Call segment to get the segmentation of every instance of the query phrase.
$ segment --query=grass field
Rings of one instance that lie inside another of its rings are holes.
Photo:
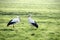
[[[12,0],[14,1],[10,0],[10,1],[7,0],[3,1],[5,0],[0,0],[0,40],[60,40],[60,1],[58,0],[50,0],[52,1],[48,0],[47,1],[45,0],[41,1],[43,0],[38,1],[40,0],[35,1],[37,0],[33,0],[33,3],[32,0],[28,1],[28,0],[23,1],[25,0],[18,0],[20,1],[14,0],[16,1]],[[6,26],[10,19],[14,18],[15,17],[17,16],[20,16],[21,20],[21,22],[17,24],[15,24],[15,28],[12,27],[12,25],[8,27]],[[39,27],[36,31],[35,29],[37,29],[35,27],[30,25],[28,22],[28,17],[27,16],[28,14],[32,14],[32,18],[38,23]]]

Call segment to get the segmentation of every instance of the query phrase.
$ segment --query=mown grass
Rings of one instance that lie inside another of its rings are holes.
[[[44,13],[42,12],[43,13],[37,12],[2,12],[1,10],[0,15],[0,40],[60,40],[60,13],[59,12],[57,13],[53,12],[55,13],[51,12],[50,13],[48,12]],[[17,15],[20,16],[21,20],[21,22],[17,24],[15,24],[15,28],[14,28],[11,26],[8,27],[6,26],[9,20],[17,16]],[[27,16],[29,13],[32,14],[32,18],[38,23],[39,27],[36,31],[36,28],[35,27],[30,25],[28,22],[28,17]]]

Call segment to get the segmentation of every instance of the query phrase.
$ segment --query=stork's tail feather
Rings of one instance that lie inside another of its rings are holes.
[[[38,28],[38,25],[36,25],[36,28]]]
[[[7,23],[7,28],[9,26]]]
[[[37,28],[38,28],[38,24],[36,23],[32,23],[32,25],[36,27]]]
[[[8,28],[8,25],[7,26]]]

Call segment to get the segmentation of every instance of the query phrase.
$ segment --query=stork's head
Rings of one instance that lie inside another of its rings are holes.
[[[19,18],[19,16],[16,17]]]
[[[16,17],[19,18],[19,16]]]
[[[29,14],[28,17],[31,17],[33,15]]]

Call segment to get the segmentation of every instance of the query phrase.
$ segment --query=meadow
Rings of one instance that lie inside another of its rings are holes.
[[[12,2],[11,0],[12,3],[8,3],[11,1],[6,0],[4,4],[4,1],[1,0],[0,3],[0,40],[60,40],[60,1],[58,0],[57,1],[55,0],[55,2],[49,1],[50,0],[44,1],[42,1],[40,5],[39,2],[39,0],[34,2],[34,0],[31,4],[30,2],[32,1],[28,1],[28,2],[26,1],[28,0],[24,1],[21,0],[21,3],[20,3],[17,1],[16,0],[14,4],[13,2],[15,1]],[[12,27],[12,25],[8,27],[7,28],[7,24],[9,21],[10,20],[12,19],[17,16],[20,16],[21,22],[17,24],[15,24],[15,28]],[[33,19],[37,22],[39,26],[37,30],[34,26],[29,25],[31,24],[29,23],[28,22],[28,17],[26,17],[30,14],[31,14]]]
[[[1,12],[0,15],[0,40],[60,40],[60,13],[48,13],[50,14],[46,13],[38,13],[34,12],[36,13],[32,12],[18,12],[18,15],[17,12],[13,13],[15,12],[8,13],[10,12],[6,13],[8,12]],[[6,26],[9,21],[10,20],[15,17],[18,16],[16,15],[20,16],[21,20],[21,22],[17,24],[15,24],[15,28],[12,27],[12,25],[8,27]],[[28,22],[28,16],[27,18],[28,13],[32,14],[32,18],[38,23],[39,27],[36,31],[35,29],[37,29],[35,27],[30,25]],[[16,14],[15,15],[15,13],[16,13]]]

